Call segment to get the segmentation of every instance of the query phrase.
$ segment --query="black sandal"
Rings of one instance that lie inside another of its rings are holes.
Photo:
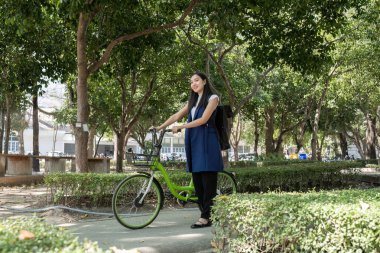
[[[203,223],[199,221],[198,221],[195,223],[191,225],[192,230],[193,229],[198,228],[210,227],[212,224],[210,220],[209,219],[207,223]]]

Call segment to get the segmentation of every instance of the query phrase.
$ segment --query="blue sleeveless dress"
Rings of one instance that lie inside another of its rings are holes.
[[[187,128],[185,131],[185,145],[186,157],[187,161],[186,168],[187,172],[216,172],[223,171],[224,166],[223,163],[220,146],[216,130],[210,122],[215,119],[215,110],[206,124],[193,128]],[[191,116],[191,113],[189,113],[187,122],[201,118],[205,109],[202,107],[198,107],[195,112],[193,120]]]

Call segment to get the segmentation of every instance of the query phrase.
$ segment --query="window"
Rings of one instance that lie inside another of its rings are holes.
[[[9,145],[8,152],[11,153],[17,153],[19,150],[19,144],[18,137],[14,134],[16,133],[11,133],[9,141]]]
[[[185,148],[183,147],[173,147],[173,152],[176,153],[185,153]]]
[[[162,153],[170,153],[170,147],[162,147],[161,152]]]

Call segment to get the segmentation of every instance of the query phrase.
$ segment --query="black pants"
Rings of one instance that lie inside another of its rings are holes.
[[[208,219],[210,218],[211,208],[213,204],[213,199],[216,195],[217,181],[217,172],[199,172],[195,173],[192,173],[192,176],[195,189],[197,197],[198,197],[198,202],[202,211],[201,214],[201,218]]]

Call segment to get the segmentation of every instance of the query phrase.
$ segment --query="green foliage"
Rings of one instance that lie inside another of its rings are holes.
[[[215,232],[213,245],[217,248],[217,252],[330,252],[380,252],[379,236],[380,232],[380,189],[371,189],[369,190],[351,190],[324,192],[292,193],[240,194],[216,197],[212,215]]]
[[[320,163],[319,161],[307,160],[288,160],[284,159],[274,160],[262,160],[258,159],[257,161],[246,161],[230,162],[231,169],[232,168],[241,168],[260,167],[277,166],[286,165],[301,164],[316,163]]]
[[[74,237],[63,229],[48,224],[39,218],[33,217],[24,217],[20,218],[12,218],[0,220],[0,253],[9,253],[41,252],[51,253],[55,252],[70,253],[74,253],[91,252],[95,253],[106,252],[112,252],[110,251],[103,251],[97,244],[87,240],[82,243],[78,242],[78,239]],[[22,229],[33,234],[30,238],[22,238]]]
[[[236,173],[236,179],[239,192],[262,192],[274,190],[289,191],[305,191],[316,188],[317,189],[330,189],[340,187],[347,187],[352,180],[355,179],[356,172],[355,168],[359,168],[364,165],[360,162],[338,162],[324,163],[318,162],[316,163],[310,162],[308,163],[295,163],[284,165],[273,166],[253,168],[233,169]]]
[[[294,191],[295,190],[306,191],[313,188],[326,189],[347,186],[349,181],[355,177],[355,170],[348,170],[352,168],[360,167],[364,164],[360,162],[339,162],[335,163],[307,163],[291,164],[280,166],[273,166],[258,168],[237,168],[230,170],[235,173],[239,192],[261,192],[272,190]],[[111,201],[113,192],[117,185],[126,177],[137,172],[130,172],[123,174],[98,174],[94,173],[72,174],[62,174],[58,173],[46,175],[44,179],[45,184],[50,191],[53,202],[57,204],[63,204],[71,206],[86,205],[90,207],[101,206],[111,206]],[[190,182],[191,174],[181,170],[176,169],[174,170],[168,170],[169,175],[172,182],[178,185],[186,185]],[[161,174],[157,173],[155,176],[161,184],[165,192],[169,192]],[[345,170],[344,174],[341,170]]]
[[[35,95],[43,85],[47,85],[48,81],[63,78],[71,71],[75,68],[74,58],[70,52],[71,50],[75,51],[74,44],[72,40],[74,33],[70,33],[55,14],[55,9],[50,1],[26,1],[12,0],[0,5],[0,13],[2,17],[1,27],[0,44],[4,43],[6,45],[3,50],[0,45],[0,55],[3,60],[2,65],[3,73],[11,90],[17,89],[28,92]]]
[[[380,165],[378,164],[366,164],[366,166],[364,167],[369,168],[380,169]]]
[[[328,2],[324,1],[304,1],[300,0],[292,1],[224,1],[214,1],[201,6],[195,10],[194,26],[205,21],[209,22],[208,26],[203,26],[199,35],[206,36],[206,32],[211,31],[215,38],[224,41],[232,41],[236,44],[245,40],[249,45],[248,52],[252,58],[255,66],[262,67],[284,63],[298,70],[308,71],[317,69],[321,67],[321,63],[329,59],[329,51],[334,47],[333,43],[328,43],[327,37],[337,35],[339,31],[347,22],[347,10],[351,8],[358,8],[363,4],[361,0]]]
[[[94,173],[68,174],[55,173],[53,174],[49,174],[44,177],[44,182],[51,192],[51,196],[54,203],[62,203],[66,205],[77,205],[80,203],[87,204],[93,206],[110,206],[113,190],[122,179],[127,176],[124,174],[98,174]]]
[[[134,171],[129,173],[121,174],[98,174],[94,173],[72,174],[60,174],[62,173],[49,174],[44,177],[44,183],[50,191],[52,201],[57,204],[62,204],[70,206],[79,206],[86,205],[90,207],[101,206],[111,206],[112,194],[117,185],[126,177],[135,173]],[[174,171],[169,171],[170,179],[175,183],[179,185],[185,185],[189,183],[190,179],[190,174],[184,172]],[[164,190],[166,190],[166,186],[161,175],[157,173],[157,178],[160,182]]]

